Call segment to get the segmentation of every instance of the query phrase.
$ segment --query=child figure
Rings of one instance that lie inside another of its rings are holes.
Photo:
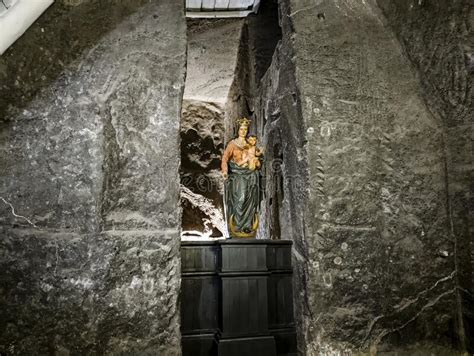
[[[247,167],[252,170],[260,169],[261,165],[260,159],[258,157],[262,157],[262,151],[256,147],[257,141],[257,137],[254,135],[250,135],[247,139],[248,148],[243,152],[242,160],[244,163],[243,167]]]

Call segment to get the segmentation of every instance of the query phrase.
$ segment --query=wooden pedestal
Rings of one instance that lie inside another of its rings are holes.
[[[222,288],[222,313],[220,319],[220,332],[217,339],[218,351],[219,356],[246,355],[276,356],[275,338],[270,335],[268,327],[268,281],[269,273],[267,267],[267,244],[265,240],[255,240],[231,239],[220,242],[222,260],[219,274]]]
[[[181,248],[182,279],[181,286],[181,319],[182,351],[183,355],[202,356],[215,355],[215,337],[218,325],[220,281],[217,274],[218,268],[218,264],[219,248],[216,243],[212,241],[198,242],[191,242],[182,243]]]
[[[291,241],[283,241],[231,239],[226,240],[195,242],[182,242],[181,330],[182,334],[183,355],[243,356],[247,355],[276,356],[287,356],[296,354],[296,336],[293,320],[293,308],[291,254]]]

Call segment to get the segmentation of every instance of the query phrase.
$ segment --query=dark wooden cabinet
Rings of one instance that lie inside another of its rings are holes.
[[[268,320],[270,333],[275,339],[277,351],[277,355],[296,355],[297,346],[296,343],[296,334],[294,322],[293,305],[293,296],[292,279],[293,275],[291,261],[291,244],[284,240],[274,241],[267,246],[267,257],[268,269],[270,273],[268,284]]]
[[[296,334],[293,319],[292,270],[291,265],[291,241],[252,240],[248,239],[232,239],[228,240],[181,242],[182,266],[181,309],[181,324],[183,355],[242,356],[248,355],[275,356],[286,356],[296,354]]]
[[[213,241],[199,242],[193,242],[181,243],[181,265],[182,275],[180,304],[181,302],[181,321],[182,349],[183,355],[204,356],[215,355],[215,337],[218,326],[220,281],[218,275],[218,267],[219,247]]]

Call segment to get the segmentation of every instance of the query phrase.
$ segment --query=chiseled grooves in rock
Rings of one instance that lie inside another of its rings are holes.
[[[430,110],[438,116],[444,128],[444,139],[447,199],[451,234],[450,238],[456,243],[456,277],[458,284],[458,311],[464,314],[458,318],[459,334],[465,328],[465,340],[460,337],[462,343],[470,344],[474,349],[474,305],[473,301],[474,289],[474,243],[472,239],[474,228],[474,215],[472,189],[474,178],[474,167],[472,145],[474,126],[474,24],[474,8],[470,0],[458,0],[445,2],[424,0],[419,2],[383,0],[377,0],[389,23],[400,40],[412,62],[418,70],[422,86],[422,94]]]
[[[283,182],[281,196],[281,235],[294,238],[296,316],[299,332],[299,347],[309,355],[366,352],[432,352],[440,354],[455,354],[450,337],[456,319],[454,249],[449,237],[443,156],[443,127],[426,105],[420,93],[421,85],[408,59],[374,1],[321,0],[314,3],[289,0],[280,2],[283,39],[263,80],[261,96],[255,111],[258,120],[263,120],[266,151],[267,192],[266,211],[275,203],[273,192],[280,185],[271,182],[275,175],[272,165],[276,158]]]
[[[179,122],[184,84],[186,52],[186,26],[182,1],[83,1],[70,8],[57,1],[0,60],[0,197],[0,239],[2,279],[0,302],[0,352],[11,355],[62,354],[144,354],[180,355],[179,309],[178,304],[180,271],[179,262],[180,227],[179,190]]]

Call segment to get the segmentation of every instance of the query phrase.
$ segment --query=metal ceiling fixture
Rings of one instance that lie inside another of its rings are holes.
[[[194,18],[217,18],[240,17],[246,17],[248,14],[257,12],[261,0],[186,0],[186,16]]]
[[[4,53],[8,47],[12,45],[33,23],[55,0],[2,0],[0,3],[0,55]]]

